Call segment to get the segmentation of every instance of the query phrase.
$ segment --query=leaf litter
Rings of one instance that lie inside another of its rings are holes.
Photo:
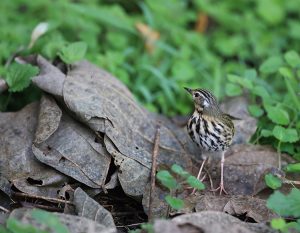
[[[32,79],[34,84],[46,92],[39,103],[33,103],[16,113],[0,113],[1,146],[0,152],[5,156],[0,157],[1,180],[5,179],[20,191],[33,197],[43,197],[47,200],[65,198],[72,188],[80,186],[84,189],[96,190],[88,192],[92,195],[121,186],[124,193],[142,203],[146,214],[148,207],[150,170],[152,162],[151,155],[157,126],[161,124],[158,161],[159,165],[170,166],[176,163],[191,172],[197,170],[197,163],[201,158],[201,152],[189,138],[185,129],[175,124],[165,117],[151,113],[138,105],[130,91],[117,79],[103,70],[85,61],[77,63],[66,74],[46,60],[38,55],[31,64],[37,64],[40,69],[40,74]],[[184,214],[171,220],[177,223],[181,217],[188,222],[188,228],[192,225],[189,219],[198,216],[214,221],[212,229],[218,230],[229,227],[231,221],[240,221],[243,225],[237,224],[236,231],[242,229],[246,232],[258,232],[255,228],[246,226],[239,220],[231,216],[245,215],[257,222],[266,222],[273,216],[266,207],[263,199],[252,197],[266,188],[263,177],[268,172],[277,166],[277,154],[273,150],[263,146],[251,146],[246,144],[256,129],[256,120],[247,113],[247,101],[243,96],[226,102],[222,107],[242,119],[236,123],[237,131],[233,146],[227,153],[224,171],[226,188],[232,196],[226,197],[211,196],[208,190],[189,198],[187,191],[177,194],[188,203],[182,212]],[[78,214],[98,221],[99,216],[106,216],[109,222],[102,225],[105,229],[116,226],[110,213],[88,195],[82,189],[77,188],[72,199]],[[167,208],[164,197],[168,194],[157,185],[154,191],[154,216],[165,216]],[[211,173],[213,183],[218,182],[218,163],[214,163],[212,167],[205,171]],[[80,217],[63,214],[56,214],[62,219],[66,218],[69,225],[76,224]],[[207,222],[202,225],[193,225],[196,232],[212,232],[206,227],[212,224]],[[182,224],[171,227],[170,223],[164,222],[176,232],[186,232]],[[7,182],[1,182],[1,191],[10,194]],[[11,214],[26,215],[27,209],[16,209]],[[162,224],[155,222],[154,227],[158,233]],[[95,221],[88,220],[95,227],[99,227]],[[220,212],[207,212],[207,210],[216,210]],[[191,215],[187,214],[195,211],[201,211]],[[220,224],[216,219],[223,219]],[[223,220],[228,222],[223,226]],[[228,212],[223,214],[219,211]],[[62,191],[67,187],[66,192]]]

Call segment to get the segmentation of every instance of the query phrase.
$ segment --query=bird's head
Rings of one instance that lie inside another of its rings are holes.
[[[219,111],[219,107],[215,96],[209,91],[204,89],[196,89],[186,88],[185,86],[185,90],[191,94],[194,102],[195,108],[197,111],[201,112],[206,111],[204,112]]]

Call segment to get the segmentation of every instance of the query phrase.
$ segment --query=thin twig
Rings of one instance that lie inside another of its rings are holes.
[[[25,202],[21,202],[21,203],[23,207],[34,208],[38,208],[46,210],[58,212],[62,212],[64,210],[61,208],[50,206],[42,205],[38,204]]]
[[[34,195],[28,195],[30,194],[16,192],[16,193],[12,194],[15,196],[19,197],[32,198],[45,200],[51,202],[59,203],[68,204],[74,205],[73,202],[69,201],[56,198],[46,197]]]
[[[120,228],[128,227],[137,226],[145,223],[143,222],[139,223],[137,223],[126,225],[121,225],[115,227]]]
[[[1,206],[0,205],[0,210],[4,211],[4,212],[8,213],[11,212],[7,209]]]
[[[289,184],[300,185],[300,181],[289,180],[285,178],[282,178],[283,183]]]
[[[160,124],[157,126],[155,138],[153,151],[152,155],[152,159],[151,176],[151,183],[149,200],[149,204],[148,217],[149,221],[153,221],[152,220],[153,199],[155,186],[155,179],[157,163],[157,158],[159,150],[160,134]]]

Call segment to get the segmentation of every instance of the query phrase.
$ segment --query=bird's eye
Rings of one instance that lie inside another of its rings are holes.
[[[199,97],[199,93],[195,93],[194,95],[196,98]]]

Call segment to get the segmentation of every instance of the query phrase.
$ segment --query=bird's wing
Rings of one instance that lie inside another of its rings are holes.
[[[229,119],[234,120],[242,120],[242,119],[228,114],[225,114]]]

